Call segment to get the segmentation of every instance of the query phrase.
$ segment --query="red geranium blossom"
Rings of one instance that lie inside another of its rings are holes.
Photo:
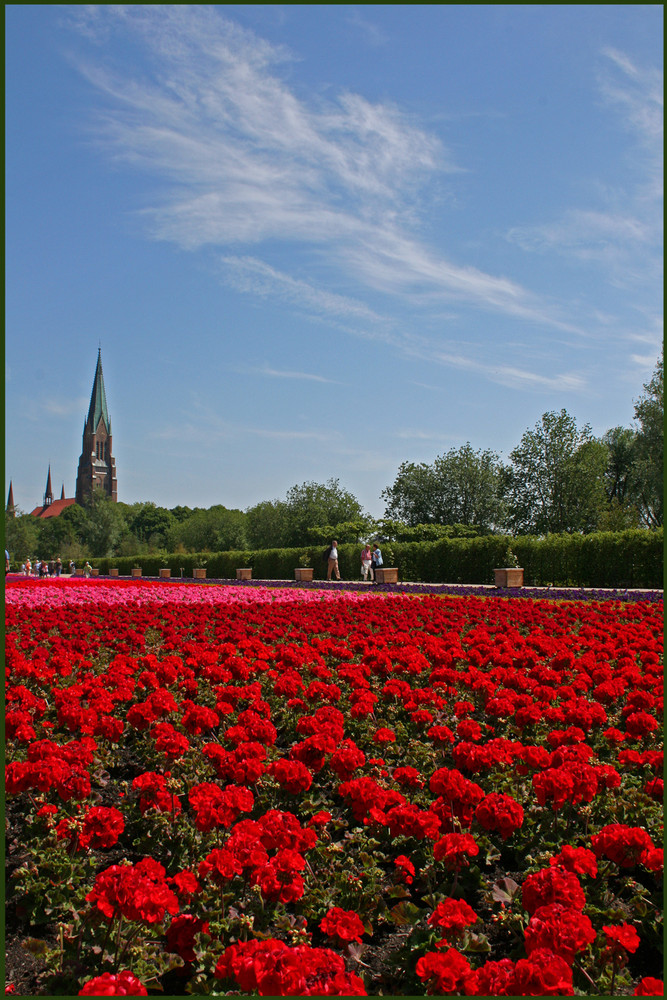
[[[660,996],[664,995],[664,981],[651,977],[645,977],[641,979],[636,988],[633,995],[638,996]]]
[[[465,900],[448,898],[439,904],[429,918],[428,924],[439,929],[442,934],[443,944],[450,944],[450,938],[458,936],[464,929],[477,921],[477,915]]]
[[[456,871],[468,863],[466,857],[475,856],[479,853],[479,848],[473,837],[468,834],[447,833],[434,844],[434,860],[443,862],[448,869]]]
[[[86,849],[90,848],[95,849],[111,847],[116,844],[124,829],[124,820],[122,814],[116,809],[112,807],[91,807],[85,815],[82,830],[79,838],[79,842],[82,848]]]
[[[623,924],[611,926],[603,926],[603,931],[605,935],[607,947],[606,952],[609,956],[627,953],[634,953],[640,945],[640,939],[634,927],[624,922]]]
[[[525,930],[526,950],[529,956],[537,949],[547,948],[571,965],[576,954],[584,949],[596,939],[596,933],[589,918],[578,909],[556,903],[536,908]]]
[[[453,948],[449,948],[447,952],[428,952],[419,959],[416,966],[417,975],[427,983],[428,994],[451,995],[461,995],[461,991],[467,975],[472,971],[470,965],[466,958]]]
[[[591,845],[597,857],[605,857],[624,868],[634,867],[640,860],[645,851],[654,848],[653,842],[647,831],[639,827],[632,827],[622,824],[611,824],[604,827],[591,838]]]
[[[522,806],[510,796],[493,792],[485,796],[474,812],[476,820],[485,830],[490,831],[498,830],[504,841],[523,825],[524,814]]]
[[[345,910],[339,907],[332,907],[319,924],[321,930],[330,937],[334,937],[344,942],[355,941],[361,942],[361,936],[365,931],[362,921],[355,911]]]
[[[194,951],[195,937],[198,933],[208,933],[209,926],[207,922],[190,914],[180,914],[172,920],[166,935],[167,947],[170,952],[178,954],[186,962],[193,962],[196,956]]]
[[[106,973],[89,980],[77,994],[83,996],[114,996],[148,995],[146,988],[132,972],[126,970],[116,974]]]
[[[413,882],[415,874],[415,866],[406,855],[400,855],[394,859],[394,863],[397,869],[397,873],[402,881],[409,886]]]
[[[314,949],[304,946],[291,948],[282,941],[270,938],[263,941],[254,940],[229,946],[217,963],[214,975],[220,979],[234,979],[244,993],[257,991],[260,996],[336,995],[342,996],[367,995],[360,977],[346,971],[342,957],[328,949]]]
[[[592,851],[579,847],[575,847],[565,844],[559,854],[553,856],[549,861],[550,866],[555,867],[561,867],[570,872],[577,874],[587,874],[595,878],[597,874],[597,863],[595,855]]]
[[[543,907],[553,903],[558,903],[577,910],[583,910],[586,900],[577,876],[573,873],[557,867],[548,867],[541,870],[527,877],[522,887],[522,905],[530,914],[534,914],[539,907]]]

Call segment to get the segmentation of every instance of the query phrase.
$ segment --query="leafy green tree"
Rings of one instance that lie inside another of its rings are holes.
[[[91,556],[100,557],[109,556],[115,554],[124,535],[128,534],[128,528],[121,505],[117,504],[101,490],[96,489],[85,505],[80,509],[84,513],[79,530],[79,535],[82,545]]]
[[[410,542],[433,541],[438,541],[444,538],[469,538],[478,537],[480,533],[477,528],[461,524],[445,525],[429,523],[413,525],[409,526],[402,522],[388,519],[380,519],[376,524],[373,536],[384,541]]]
[[[79,558],[85,554],[80,539],[80,527],[83,522],[79,512],[83,510],[75,504],[64,510],[59,516],[45,519],[38,521],[39,539],[39,554],[46,559],[53,559],[59,556],[63,559]]]
[[[403,462],[400,466],[394,483],[381,492],[381,497],[386,501],[385,519],[393,520],[410,525],[430,523],[438,520],[439,514],[438,489],[434,468],[424,463]]]
[[[640,517],[636,502],[638,481],[636,464],[637,460],[637,435],[633,429],[618,426],[606,431],[601,440],[606,447],[608,455],[604,483],[607,505],[600,517],[598,524],[599,531],[618,531],[640,527]]]
[[[246,530],[248,545],[254,549],[280,548],[287,546],[288,530],[288,515],[287,506],[284,501],[275,500],[273,501],[263,501],[251,507],[246,510]]]
[[[167,539],[171,528],[176,524],[176,520],[171,511],[150,501],[133,504],[125,508],[125,515],[128,528],[138,541],[150,549],[163,549],[167,547]]]
[[[594,531],[606,506],[605,484],[608,450],[604,444],[594,438],[588,424],[579,430],[573,417],[564,408],[559,412],[546,412],[533,429],[525,432],[519,444],[509,455],[511,464],[507,470],[507,495],[508,525],[515,534],[539,534]]]
[[[306,482],[292,487],[286,494],[286,539],[284,544],[288,546],[297,546],[307,542],[309,529],[326,525],[336,525],[346,522],[358,520],[364,516],[363,510],[353,494],[341,487],[338,479],[331,478],[326,483]]]
[[[201,509],[193,511],[188,518],[172,526],[169,533],[170,548],[175,549],[180,543],[188,552],[225,551],[246,548],[245,514],[237,509],[228,509],[221,505],[216,505],[206,510]]]
[[[609,502],[616,501],[621,505],[631,502],[636,486],[637,433],[632,429],[618,426],[607,431],[601,439],[608,449],[608,460],[605,475],[605,491]]]
[[[387,502],[385,518],[399,520],[410,526],[425,524],[458,524],[475,527],[479,531],[485,532],[493,529],[502,519],[503,512],[502,495],[502,474],[498,456],[490,450],[474,450],[469,442],[436,458],[433,465],[404,463],[400,467],[395,483],[380,494]]]
[[[34,558],[37,553],[39,534],[39,523],[37,518],[21,512],[17,507],[15,517],[5,511],[5,547],[9,551],[11,559],[22,562],[27,558]]]
[[[179,523],[187,519],[193,513],[193,509],[186,506],[179,505],[175,507],[170,509],[170,512]]]
[[[637,491],[637,501],[643,523],[648,527],[658,527],[664,523],[664,481],[663,474],[664,452],[664,349],[651,379],[644,387],[644,393],[635,403],[635,418],[638,423],[636,457]]]
[[[375,536],[377,522],[369,517],[362,517],[354,520],[342,522],[336,525],[323,525],[307,529],[305,542],[309,544],[324,545],[330,544],[334,538],[341,544],[355,544],[363,542]]]

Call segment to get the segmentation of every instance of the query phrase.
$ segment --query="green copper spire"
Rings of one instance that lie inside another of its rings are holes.
[[[101,354],[101,348],[99,348],[95,374],[88,415],[88,422],[94,434],[97,429],[100,418],[102,418],[108,433],[112,432],[108,413],[102,369]]]

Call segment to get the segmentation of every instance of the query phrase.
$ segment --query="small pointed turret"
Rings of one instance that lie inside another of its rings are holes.
[[[10,481],[9,490],[7,502],[6,510],[11,516],[15,516],[15,505],[13,493],[13,485],[11,479]]]
[[[45,507],[50,505],[53,501],[53,493],[51,479],[51,474],[50,465],[49,465],[46,488],[44,496],[44,500],[43,505]]]
[[[64,487],[64,482],[62,485],[61,495],[60,499],[63,500],[65,500],[66,499]]]

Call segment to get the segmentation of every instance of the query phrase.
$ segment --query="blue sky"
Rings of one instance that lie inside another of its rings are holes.
[[[392,483],[401,461],[427,462],[467,441],[506,457],[545,411],[564,408],[597,434],[633,421],[633,403],[652,374],[662,341],[662,5],[8,5],[6,15],[6,482],[24,511],[40,503],[50,462],[55,492],[72,496],[98,347],[101,343],[121,501],[245,508],[307,480],[337,479],[375,516],[383,515],[382,489]]]

